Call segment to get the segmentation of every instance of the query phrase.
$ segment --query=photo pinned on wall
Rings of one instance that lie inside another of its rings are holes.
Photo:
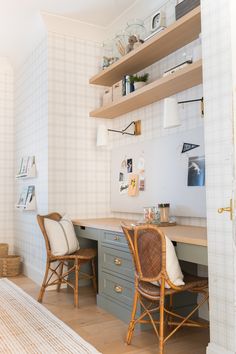
[[[142,154],[139,158],[137,166],[138,170],[139,178],[139,191],[144,191],[145,189],[145,163],[144,152],[142,152]]]
[[[145,189],[145,179],[143,175],[140,175],[139,182],[139,191],[144,191]]]
[[[133,171],[133,160],[134,159],[131,158],[127,159],[127,171],[128,173],[132,173]]]
[[[119,174],[119,182],[123,182],[124,180],[124,174],[125,173],[121,172]]]
[[[141,155],[139,158],[137,167],[139,171],[139,173],[144,173],[145,171],[145,162],[144,155]]]
[[[205,156],[196,156],[192,157],[189,157],[188,164],[188,186],[205,186]]]
[[[138,194],[139,189],[138,188],[138,174],[130,174],[129,178],[128,191],[128,195],[131,196],[137,196]]]
[[[122,160],[121,165],[121,169],[123,170],[127,168],[127,160],[125,155],[125,158]]]
[[[123,195],[127,194],[128,190],[128,183],[127,181],[123,181],[119,183],[119,192],[122,196]]]

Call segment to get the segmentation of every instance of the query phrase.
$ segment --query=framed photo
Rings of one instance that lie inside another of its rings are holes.
[[[165,27],[165,17],[163,12],[161,11],[156,12],[152,17],[151,20],[151,31],[154,32],[158,30],[159,28],[164,27]]]

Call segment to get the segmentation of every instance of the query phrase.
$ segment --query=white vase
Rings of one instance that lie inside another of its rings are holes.
[[[135,91],[141,88],[146,85],[146,82],[140,81],[136,82],[134,82],[134,85]]]

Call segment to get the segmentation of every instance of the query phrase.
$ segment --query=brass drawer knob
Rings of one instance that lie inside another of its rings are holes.
[[[114,238],[115,241],[119,241],[119,236],[117,234]]]
[[[121,286],[117,285],[115,285],[114,288],[115,292],[118,293],[122,293],[123,292],[123,288]]]
[[[114,261],[115,265],[119,266],[122,265],[122,260],[118,258],[115,258]]]

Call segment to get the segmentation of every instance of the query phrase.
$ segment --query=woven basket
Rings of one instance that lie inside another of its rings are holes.
[[[5,256],[9,255],[8,254],[8,244],[6,243],[0,243],[0,257]]]
[[[20,271],[20,267],[21,261],[20,256],[10,255],[11,256],[4,257],[0,257],[0,277],[8,277],[15,276],[19,275]]]

